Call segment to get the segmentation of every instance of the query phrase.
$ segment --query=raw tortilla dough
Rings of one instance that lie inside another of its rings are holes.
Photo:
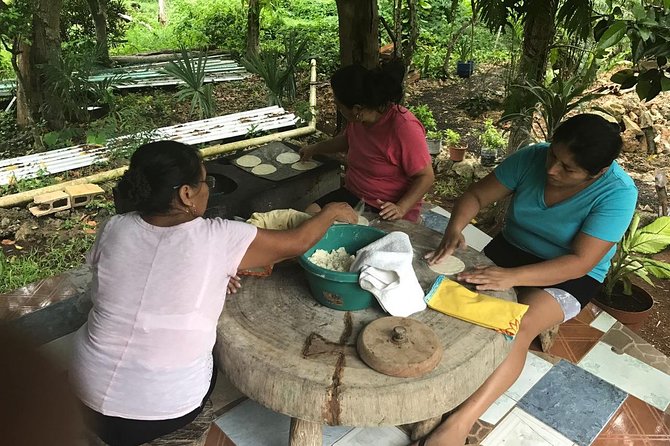
[[[453,256],[449,256],[440,263],[429,266],[431,270],[439,274],[450,275],[457,274],[461,272],[465,269],[465,264],[458,258]]]
[[[310,170],[316,167],[317,167],[317,163],[313,161],[301,161],[295,163],[291,165],[292,168],[299,171]]]
[[[367,218],[363,216],[359,216],[356,224],[359,225],[365,226],[369,226],[369,222]],[[335,221],[335,224],[346,224],[348,223],[337,221]]]
[[[235,161],[239,166],[244,167],[251,168],[256,166],[260,164],[261,163],[261,159],[259,157],[251,155],[245,155],[241,157],[235,160]]]
[[[268,175],[273,173],[277,171],[276,167],[270,164],[259,164],[252,169],[251,172],[256,175]]]
[[[348,272],[352,263],[355,259],[355,256],[347,253],[344,247],[340,247],[329,252],[318,248],[309,258],[312,263],[323,268],[340,272]]]
[[[283,152],[276,157],[276,161],[282,164],[291,164],[295,163],[300,160],[300,155],[296,153],[292,152]]]

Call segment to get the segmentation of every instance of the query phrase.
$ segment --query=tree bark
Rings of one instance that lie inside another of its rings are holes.
[[[44,80],[44,67],[57,66],[61,54],[60,41],[60,13],[62,6],[62,0],[35,0],[32,24],[32,36],[30,44],[24,43],[20,44],[20,53],[18,62],[19,74],[24,81],[18,84],[17,100],[17,123],[24,126],[36,121],[35,117],[40,117],[46,121],[48,127],[52,129],[62,128],[64,119],[59,97],[49,90]]]
[[[247,30],[246,43],[246,56],[249,57],[258,54],[259,49],[260,27],[260,15],[261,9],[259,0],[248,0]]]
[[[417,5],[418,0],[407,0],[409,17],[408,18],[408,34],[409,32],[407,43],[403,49],[403,60],[408,71],[412,62],[413,55],[416,49],[419,32]]]
[[[548,54],[555,36],[555,21],[558,5],[558,0],[530,0],[526,10],[535,12],[526,14],[524,26],[524,36],[522,44],[522,52],[519,62],[518,75],[514,83],[523,85],[525,82],[542,83],[545,78]],[[513,123],[510,132],[507,155],[513,153],[520,147],[527,144],[529,140],[528,135],[530,128],[520,123]],[[517,92],[517,94],[511,95],[506,99],[506,112],[517,112],[534,105],[532,99],[527,95]]]
[[[358,63],[368,68],[377,66],[379,59],[379,52],[378,9],[376,0],[336,0],[339,23],[340,55],[340,61],[342,66]]]
[[[158,0],[158,21],[161,25],[165,25],[167,21],[167,17],[166,6],[165,0]]]
[[[107,10],[105,0],[87,0],[91,11],[95,27],[96,39],[100,61],[104,66],[111,66],[111,61],[109,55],[109,51],[107,27]]]

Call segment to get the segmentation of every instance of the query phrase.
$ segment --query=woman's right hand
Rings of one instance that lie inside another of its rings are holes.
[[[440,263],[443,260],[452,254],[457,249],[466,247],[465,239],[461,231],[450,230],[448,227],[437,249],[434,251],[427,253],[424,257],[431,265]]]
[[[300,157],[300,161],[307,161],[311,159],[314,156],[315,152],[315,145],[312,144],[301,148],[299,151]]]
[[[325,212],[333,214],[335,220],[352,224],[356,224],[358,221],[358,215],[350,205],[344,202],[332,202],[327,204],[323,207],[321,212],[324,213]]]

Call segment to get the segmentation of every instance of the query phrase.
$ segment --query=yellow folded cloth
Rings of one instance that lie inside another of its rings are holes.
[[[528,309],[528,305],[508,301],[481,294],[471,291],[454,281],[448,279],[440,275],[426,297],[427,305],[432,309],[468,322],[492,329],[509,336],[515,336],[518,331],[521,319]]]
[[[262,213],[257,212],[252,214],[247,222],[259,228],[266,229],[283,230],[295,228],[312,216],[309,214],[292,209],[280,209]]]

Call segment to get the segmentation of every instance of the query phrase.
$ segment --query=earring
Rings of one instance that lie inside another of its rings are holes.
[[[360,113],[356,113],[355,117],[356,121],[360,121]]]

